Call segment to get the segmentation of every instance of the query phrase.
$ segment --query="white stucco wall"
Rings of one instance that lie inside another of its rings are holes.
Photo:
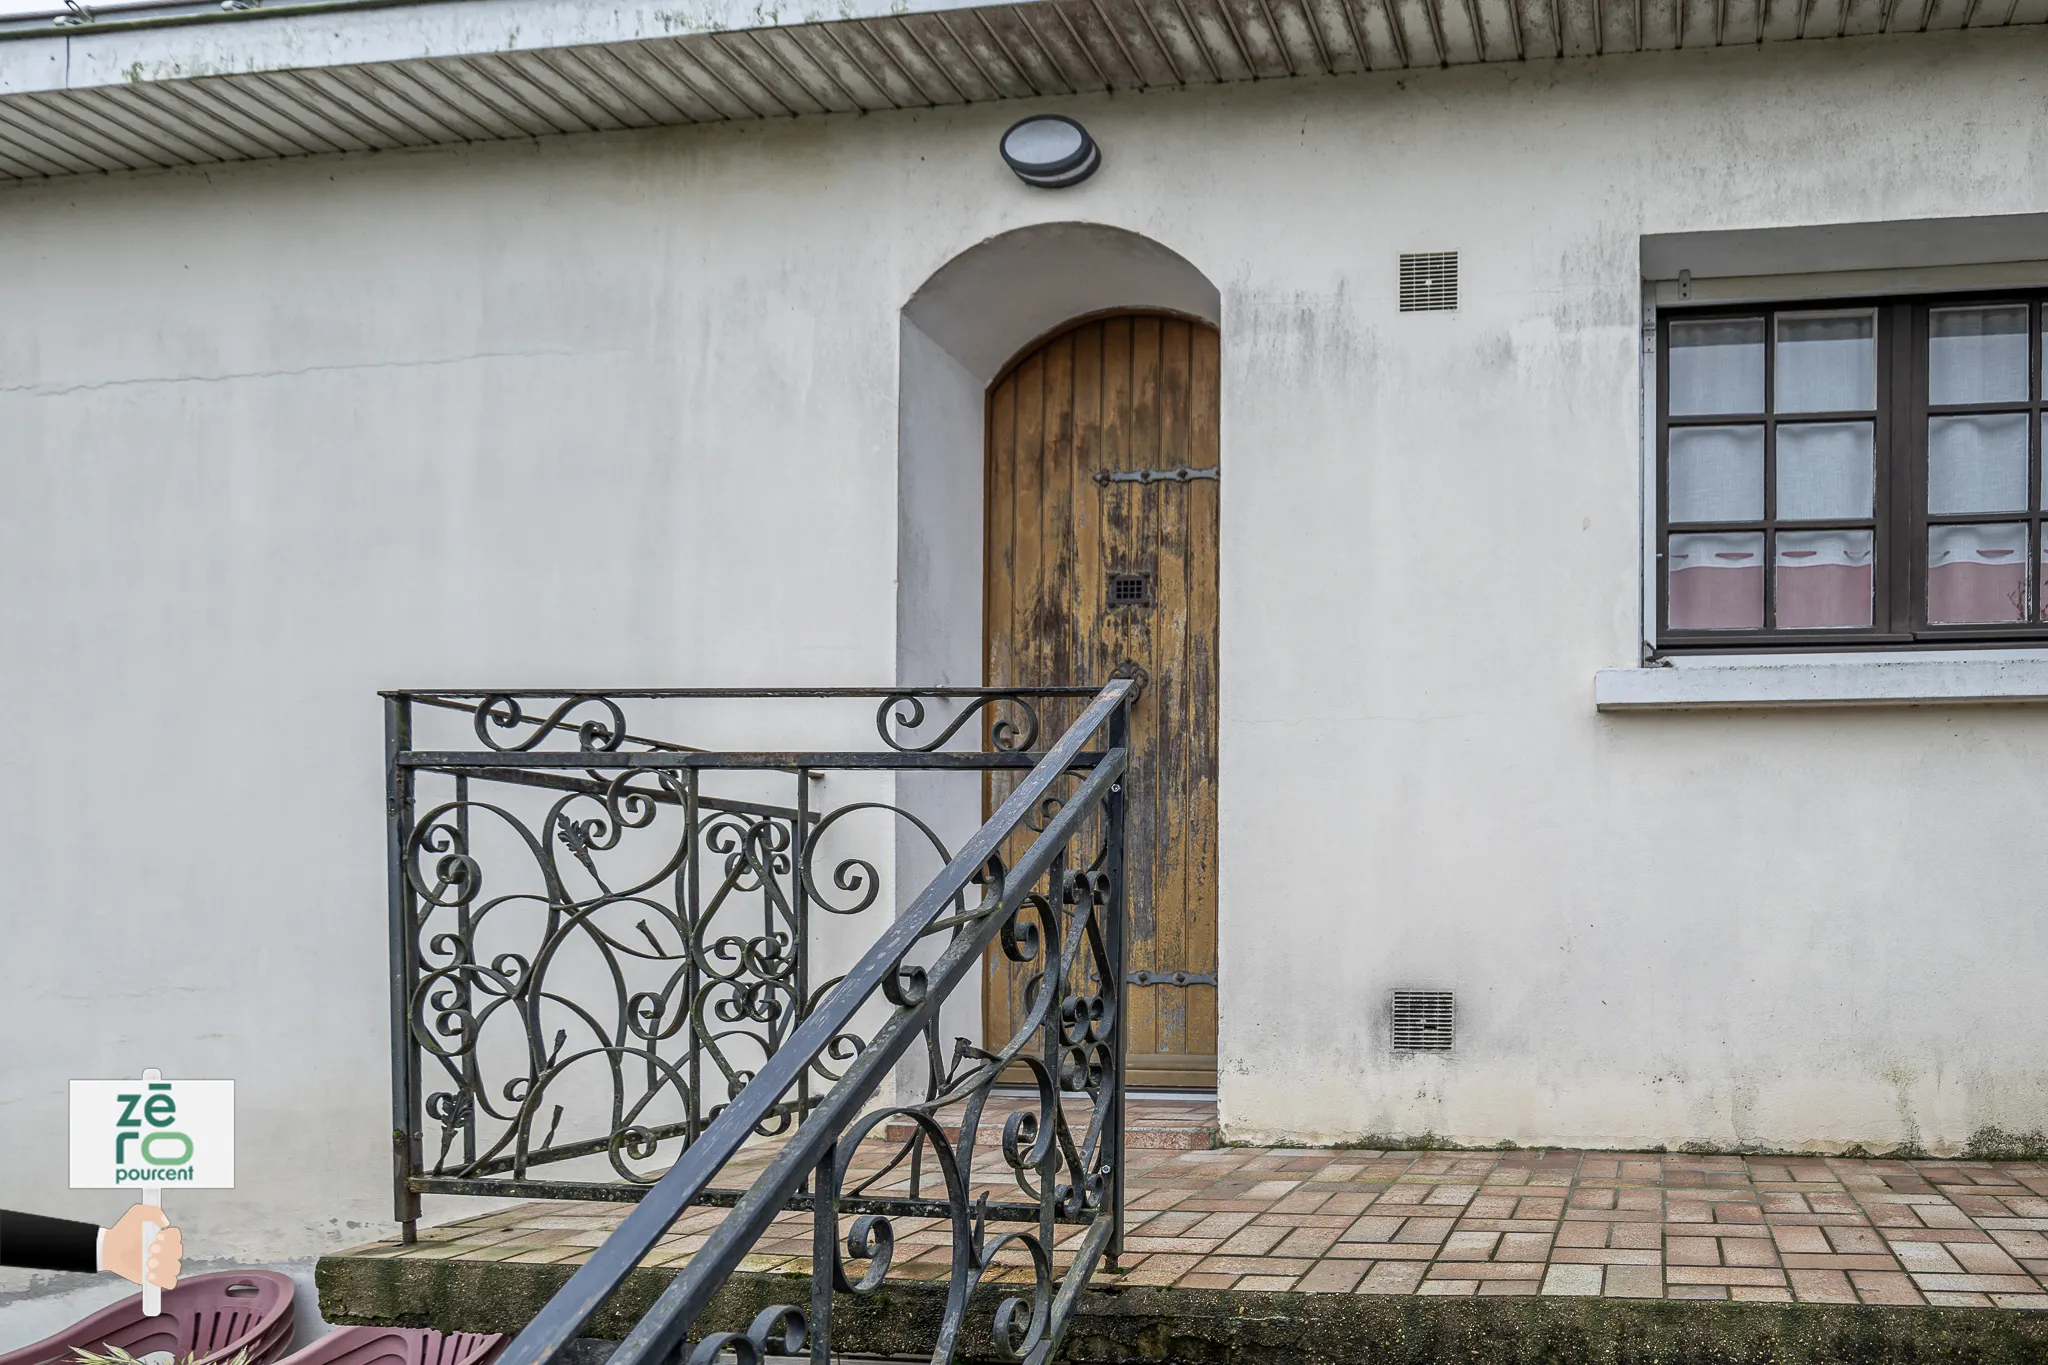
[[[1222,1100],[1232,1137],[1324,1140],[1427,1131],[1469,1142],[1960,1143],[1976,1125],[2048,1123],[2041,1013],[2028,1007],[2048,946],[2031,888],[2048,712],[2033,708],[1602,716],[1592,675],[1637,660],[1641,235],[1848,220],[2048,211],[2040,33],[1879,40],[1068,100],[1106,148],[1102,174],[1058,195],[1020,187],[993,152],[1016,107],[755,124],[34,186],[0,193],[0,641],[0,863],[9,869],[0,964],[0,1204],[111,1217],[118,1196],[62,1196],[63,1080],[143,1066],[240,1080],[242,1185],[182,1211],[195,1254],[305,1255],[389,1228],[379,687],[420,684],[887,683],[908,658],[898,640],[898,360],[905,302],[945,262],[995,233],[1054,218],[1103,222],[1152,236],[1221,288],[1223,351]],[[1395,1060],[1384,1035],[1385,992],[1409,984],[1458,990],[1463,1037],[1451,1058]],[[1464,301],[1456,315],[1395,311],[1396,253],[1459,249]]]

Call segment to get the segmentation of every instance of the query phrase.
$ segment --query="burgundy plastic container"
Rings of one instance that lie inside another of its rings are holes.
[[[486,1365],[501,1353],[509,1339],[497,1334],[442,1333],[425,1329],[346,1326],[337,1328],[284,1360],[280,1365]]]
[[[292,1330],[293,1281],[285,1275],[263,1271],[208,1273],[181,1280],[175,1289],[162,1293],[162,1313],[156,1318],[144,1317],[140,1293],[109,1306],[45,1340],[1,1355],[0,1365],[57,1365],[74,1361],[75,1347],[102,1353],[110,1346],[119,1346],[139,1358],[157,1351],[171,1351],[181,1362],[189,1353],[202,1365],[225,1361],[246,1348],[252,1365],[272,1365],[289,1346]]]

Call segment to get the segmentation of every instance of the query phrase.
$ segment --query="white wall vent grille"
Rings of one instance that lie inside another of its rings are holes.
[[[1391,999],[1391,1020],[1394,1051],[1446,1051],[1452,1049],[1455,1035],[1455,1012],[1454,993],[1446,991],[1395,990]]]
[[[1456,310],[1458,304],[1458,253],[1454,251],[1400,255],[1400,312]]]

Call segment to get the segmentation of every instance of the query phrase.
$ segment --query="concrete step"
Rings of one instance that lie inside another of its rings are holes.
[[[2048,1313],[1984,1309],[1539,1296],[1477,1298],[1140,1287],[1104,1275],[1083,1295],[1061,1359],[1097,1365],[1626,1365],[1630,1362],[1693,1365],[1769,1362],[1773,1365],[2038,1365],[2048,1358]],[[321,1312],[331,1321],[429,1325],[448,1330],[517,1332],[561,1286],[575,1267],[551,1264],[374,1258],[343,1253],[320,1263]],[[858,1362],[928,1355],[946,1305],[945,1283],[893,1279],[871,1296],[838,1295],[834,1317],[835,1361]],[[721,1289],[696,1325],[697,1333],[741,1330],[769,1304],[809,1304],[809,1275],[742,1271]],[[675,1276],[674,1265],[637,1270],[587,1327],[598,1337],[621,1337]],[[998,1360],[987,1330],[1000,1298],[1019,1292],[1017,1284],[984,1282],[969,1308],[961,1360]],[[610,1352],[592,1341],[573,1365],[594,1365]]]

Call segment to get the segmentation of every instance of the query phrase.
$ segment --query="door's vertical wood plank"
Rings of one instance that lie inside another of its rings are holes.
[[[1187,740],[1187,889],[1185,929],[1189,971],[1218,972],[1219,906],[1217,867],[1218,823],[1218,775],[1220,482],[1197,481],[1186,485],[1189,600],[1187,664],[1189,711],[1184,729]],[[1214,328],[1196,327],[1192,335],[1188,465],[1220,468],[1220,336]],[[1189,1052],[1200,1055],[1216,1055],[1221,987],[1188,989],[1187,1020]]]
[[[1015,484],[1016,382],[1014,375],[1004,379],[989,393],[985,464],[984,681],[998,686],[1018,681],[1011,648],[1017,634],[1013,589],[1017,502]],[[1010,1034],[1017,1011],[1011,993],[1013,974],[997,943],[984,954],[983,1045],[996,1048]],[[984,782],[984,817],[1006,798],[1015,781],[1013,773],[989,772]]]
[[[1108,679],[1116,660],[1104,661],[1108,650],[1104,630],[1109,614],[1105,609],[1106,587],[1102,565],[1102,489],[1092,478],[1102,465],[1104,323],[1096,321],[1074,332],[1073,520],[1071,527],[1075,557],[1074,598],[1070,617],[1073,624],[1074,665],[1077,680],[1094,683]],[[1084,847],[1099,848],[1102,832],[1100,818],[1092,816],[1084,836]]]
[[[1139,657],[1129,626],[1129,613],[1107,608],[1107,576],[1120,567],[1122,548],[1136,535],[1136,499],[1133,485],[1110,483],[1098,487],[1095,558],[1099,567],[1095,615],[1099,657],[1098,672],[1106,676],[1126,658]],[[1108,318],[1101,323],[1102,353],[1100,428],[1096,453],[1097,469],[1112,471],[1131,467],[1132,393],[1132,318]],[[1154,834],[1148,823],[1152,816],[1133,803],[1128,807],[1126,909],[1138,899],[1145,876],[1138,856]],[[1150,1047],[1151,1028],[1139,990],[1126,994],[1125,1029],[1127,1050],[1134,1055]],[[1126,968],[1134,970],[1142,966],[1142,945],[1127,927]]]
[[[1189,484],[1161,483],[1151,486],[1154,508],[1155,592],[1152,684],[1158,716],[1158,742],[1150,757],[1156,773],[1154,788],[1170,834],[1156,850],[1154,952],[1165,970],[1188,966],[1185,921],[1189,912],[1187,852],[1197,813],[1186,804],[1190,744],[1187,651],[1190,601],[1187,508]],[[1190,450],[1190,324],[1172,318],[1161,323],[1158,380],[1159,451],[1153,467],[1166,470],[1187,463]],[[1154,988],[1158,1052],[1184,1057],[1190,1050],[1186,1016],[1189,988],[1167,986]]]
[[[1045,479],[1045,352],[1041,348],[1017,366],[1017,412],[1013,511],[1016,549],[1014,564],[1011,656],[1015,667],[1014,681],[1020,684],[1043,682],[1044,653],[1037,622],[1045,590],[1045,546],[1042,502]],[[1025,984],[1038,968],[1037,962],[1007,963],[1013,1022],[1022,1016]],[[1021,830],[1005,849],[1005,859],[1013,865],[1030,834]]]
[[[1131,935],[1133,967],[1150,970],[1170,970],[1174,965],[1160,959],[1157,942],[1161,884],[1167,849],[1179,842],[1172,834],[1176,814],[1165,805],[1158,757],[1168,741],[1157,676],[1156,609],[1122,608],[1133,657],[1152,673],[1152,681],[1134,712],[1131,789],[1135,806],[1146,813],[1131,832],[1136,836],[1130,848]],[[1161,454],[1160,387],[1161,318],[1141,315],[1132,320],[1131,420],[1125,453],[1131,469],[1157,468]],[[1135,494],[1132,532],[1110,570],[1157,574],[1159,485],[1125,484]],[[1150,1054],[1160,1052],[1160,987],[1133,989],[1131,1052]]]
[[[1102,467],[1109,472],[1143,467],[1144,443],[1139,427],[1136,359],[1140,318],[1120,317],[1104,322],[1104,353]],[[1139,797],[1141,773],[1134,770],[1125,779],[1133,799],[1128,806],[1126,907],[1128,924],[1127,969],[1138,970],[1152,967],[1150,933],[1139,921],[1149,913],[1152,868],[1146,854],[1163,836],[1158,813]],[[1110,483],[1103,488],[1101,554],[1104,575],[1134,569],[1130,548],[1143,543],[1145,489],[1132,483]],[[1112,670],[1125,659],[1146,662],[1149,648],[1143,611],[1107,608],[1106,597],[1100,612],[1108,666]],[[1155,1050],[1154,1006],[1149,988],[1132,988],[1126,995],[1127,1049],[1132,1056],[1147,1056]],[[1151,709],[1142,697],[1132,713],[1133,751],[1145,751]]]
[[[1071,331],[1044,346],[1044,459],[1039,511],[1043,572],[1033,625],[1034,681],[1044,684],[1083,682],[1073,644],[1076,618],[1084,613],[1076,601],[1076,547],[1074,541],[1074,408],[1075,402],[1074,337]],[[1077,717],[1082,707],[1059,699],[1047,707],[1054,724],[1042,737],[1047,745]]]

